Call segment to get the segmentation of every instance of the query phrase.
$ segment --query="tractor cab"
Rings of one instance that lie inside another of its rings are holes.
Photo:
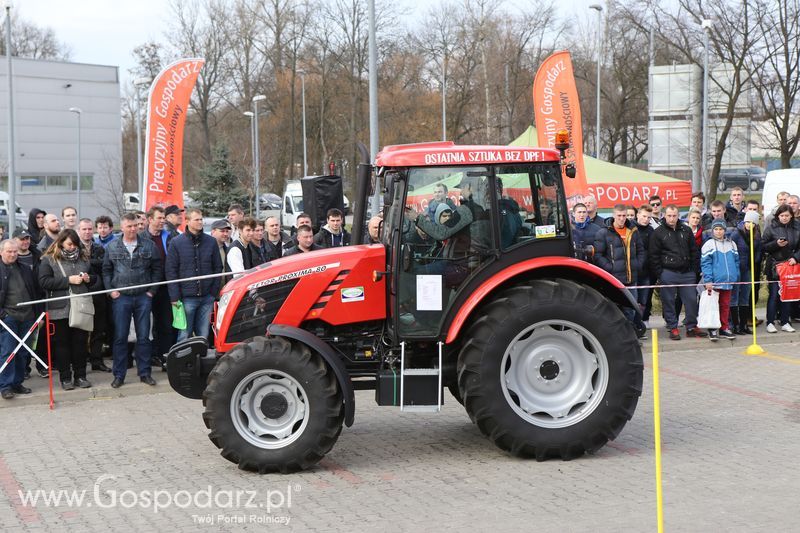
[[[389,283],[389,328],[397,339],[433,339],[442,336],[463,301],[495,273],[531,257],[542,256],[573,257],[568,214],[562,182],[559,154],[554,150],[528,148],[456,146],[451,142],[385,148],[377,157],[385,185],[384,206],[385,218],[380,237],[387,250],[387,269],[395,273]]]

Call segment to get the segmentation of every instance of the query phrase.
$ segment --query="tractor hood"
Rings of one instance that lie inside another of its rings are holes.
[[[310,320],[319,320],[334,325],[383,319],[386,315],[385,277],[374,274],[385,270],[385,248],[381,245],[358,245],[298,254],[267,263],[225,285],[222,291],[215,322],[217,333],[215,345],[218,352],[225,352],[237,343],[252,337],[265,334],[267,325],[274,323],[297,327]]]

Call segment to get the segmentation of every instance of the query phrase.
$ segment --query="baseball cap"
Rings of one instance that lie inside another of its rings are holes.
[[[221,220],[214,221],[211,226],[212,231],[213,230],[215,229],[219,230],[223,229],[227,229],[231,230],[232,228],[231,224],[225,219],[219,219]]]
[[[177,214],[185,211],[178,206],[174,204],[171,205],[167,206],[165,210],[165,216],[167,216],[173,214]]]
[[[26,230],[21,228],[17,228],[13,233],[13,238],[29,238],[31,237],[30,233]]]

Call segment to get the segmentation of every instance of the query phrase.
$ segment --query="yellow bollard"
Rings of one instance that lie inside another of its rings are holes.
[[[756,333],[756,307],[755,298],[756,294],[755,281],[754,258],[754,228],[755,224],[750,223],[750,255],[751,277],[751,297],[752,319],[753,343],[747,347],[746,352],[745,350],[746,355],[760,355],[766,352],[757,344]]]
[[[652,356],[653,378],[654,412],[655,457],[656,461],[656,480],[657,502],[657,527],[658,533],[663,533],[663,498],[662,481],[661,448],[660,413],[660,400],[658,362],[658,330],[652,329]]]

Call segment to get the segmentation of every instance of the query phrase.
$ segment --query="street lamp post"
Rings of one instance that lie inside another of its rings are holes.
[[[708,148],[708,109],[709,105],[708,100],[708,88],[709,68],[708,64],[709,56],[709,33],[712,26],[712,20],[705,19],[700,23],[704,33],[704,62],[703,85],[703,107],[702,126],[701,149],[701,180],[700,189],[708,194],[711,192],[707,190],[708,184],[707,166]]]
[[[301,89],[302,111],[302,124],[303,146],[303,176],[308,176],[307,155],[307,147],[306,124],[306,114],[305,91],[305,71],[301,69],[297,71],[301,78]]]
[[[75,107],[70,107],[69,111],[77,115],[77,177],[76,188],[77,194],[76,207],[79,217],[81,214],[81,125],[82,109]]]
[[[8,113],[8,202],[7,208],[9,235],[12,235],[17,226],[16,213],[16,202],[15,198],[16,190],[16,183],[14,121],[13,79],[12,60],[11,17],[11,5],[6,3],[5,36],[5,48],[7,64],[7,91]]]
[[[255,122],[254,120],[255,116],[252,111],[247,111],[242,114],[249,118],[250,128],[251,151],[252,157],[252,174],[255,180],[256,167],[255,154]]]
[[[443,53],[442,64],[442,135],[442,141],[447,141],[446,123],[446,102],[447,80],[447,49],[445,48]]]
[[[253,120],[254,124],[253,128],[254,164],[255,168],[254,177],[255,209],[256,220],[258,219],[260,214],[260,155],[259,142],[258,111],[258,102],[266,100],[266,95],[257,95],[252,98],[253,108]]]
[[[597,46],[597,69],[596,92],[596,129],[595,152],[595,157],[600,158],[600,142],[601,120],[600,102],[601,94],[601,89],[600,85],[601,79],[601,68],[602,46],[603,42],[602,35],[602,15],[603,7],[598,4],[593,4],[588,7],[598,12],[598,25],[597,29],[598,33]]]
[[[152,78],[148,77],[137,78],[133,81],[134,87],[135,108],[136,118],[137,153],[137,167],[138,189],[138,196],[141,208],[143,207],[141,204],[143,196],[143,190],[144,184],[142,164],[141,115],[141,105],[139,88],[152,82]]]

